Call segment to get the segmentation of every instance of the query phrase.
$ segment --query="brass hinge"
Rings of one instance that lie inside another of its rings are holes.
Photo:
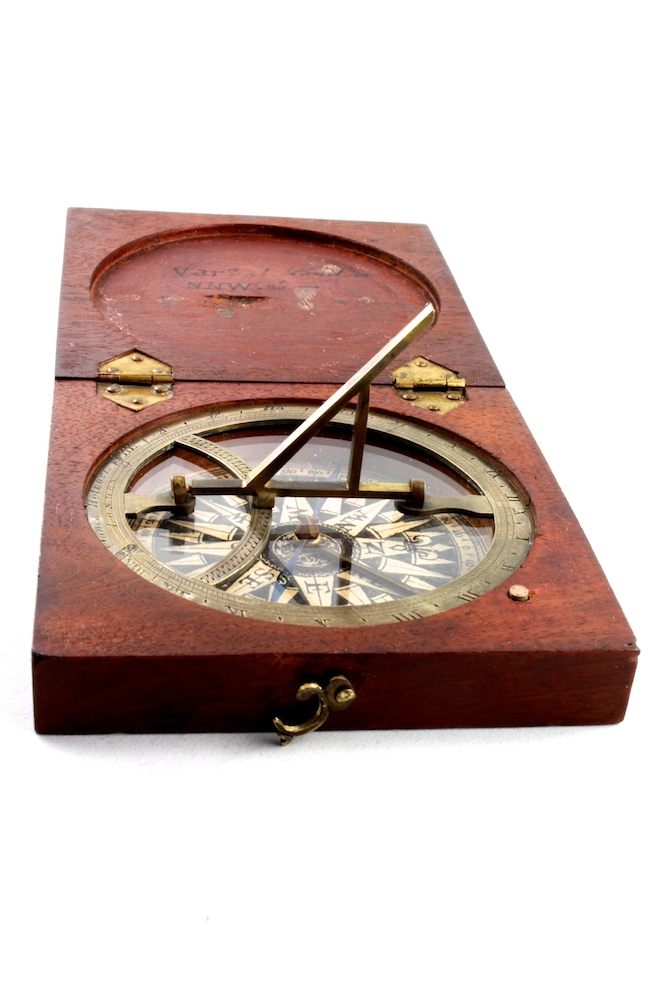
[[[121,406],[137,411],[171,397],[174,378],[171,366],[156,359],[139,350],[135,350],[106,361],[99,365],[97,375],[97,394],[111,400]]]
[[[465,379],[459,377],[457,373],[422,357],[417,357],[393,371],[394,385],[401,398],[417,406],[444,413],[465,402]]]

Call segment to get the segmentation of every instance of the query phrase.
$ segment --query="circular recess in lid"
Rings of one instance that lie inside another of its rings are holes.
[[[144,350],[169,359],[180,378],[306,381],[339,381],[354,371],[429,302],[438,300],[427,279],[401,261],[368,248],[306,231],[237,225],[159,234],[121,248],[101,262],[92,278],[91,297],[103,316]]]

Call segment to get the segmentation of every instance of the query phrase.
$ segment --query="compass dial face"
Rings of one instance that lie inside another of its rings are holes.
[[[400,513],[392,499],[373,498],[277,496],[273,510],[258,510],[245,497],[210,494],[197,496],[195,510],[187,517],[163,509],[126,517],[125,494],[149,495],[168,489],[171,475],[241,478],[278,444],[280,439],[313,411],[311,406],[233,408],[176,420],[125,444],[99,467],[89,487],[86,502],[90,524],[102,542],[135,572],[179,596],[235,615],[294,624],[344,627],[387,623],[429,616],[474,599],[501,583],[525,558],[533,538],[533,521],[516,487],[502,472],[469,448],[438,433],[401,419],[370,414],[361,480],[394,483],[423,478],[428,494],[450,497],[480,494],[488,499],[490,516],[474,517],[448,513]],[[353,414],[343,410],[322,435],[311,440],[276,476],[276,482],[320,481],[340,490],[347,475]]]

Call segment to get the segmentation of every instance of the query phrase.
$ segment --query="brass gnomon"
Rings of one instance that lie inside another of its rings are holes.
[[[492,505],[485,496],[472,494],[450,497],[428,496],[422,479],[399,483],[362,481],[361,476],[370,403],[370,383],[411,343],[431,326],[436,314],[430,303],[345,383],[303,421],[266,457],[245,475],[246,466],[212,442],[203,443],[196,435],[188,438],[187,445],[202,452],[243,478],[219,478],[215,476],[194,476],[188,484],[183,476],[172,476],[170,490],[150,495],[126,493],[124,499],[126,517],[132,517],[152,511],[168,511],[177,516],[193,514],[196,496],[210,495],[219,496],[230,495],[246,497],[256,516],[268,517],[277,497],[316,497],[393,499],[402,512],[435,514],[446,513],[482,517],[493,517]],[[307,480],[277,481],[273,477],[356,396],[357,396],[346,481],[333,483]],[[295,725],[288,725],[276,716],[272,721],[284,746],[296,736],[314,731],[324,724],[330,711],[346,709],[357,696],[350,681],[341,675],[336,675],[323,686],[315,682],[303,683],[295,694],[299,701],[317,697],[317,707],[311,719]],[[306,525],[296,529],[308,533],[310,526]],[[263,543],[268,539],[268,520]]]
[[[492,516],[492,510],[487,500],[482,496],[432,497],[426,495],[423,480],[412,480],[408,483],[370,482],[360,481],[370,402],[370,383],[411,343],[431,326],[435,317],[435,308],[430,303],[343,385],[311,414],[244,478],[230,478],[194,477],[187,485],[183,476],[172,476],[170,490],[151,495],[126,494],[125,509],[127,517],[156,510],[168,510],[180,515],[192,513],[197,495],[231,495],[247,497],[252,506],[261,509],[272,508],[278,496],[394,499],[401,510],[425,513],[453,513],[476,516]],[[272,477],[284,467],[294,455],[337,415],[357,395],[347,478],[344,483],[327,483],[303,480],[277,483]],[[212,455],[210,447],[206,453]]]

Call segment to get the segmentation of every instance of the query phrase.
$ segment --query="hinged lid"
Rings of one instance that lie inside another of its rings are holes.
[[[420,389],[439,390],[460,393],[465,389],[466,381],[458,376],[455,372],[434,363],[423,357],[416,357],[393,371],[394,383],[398,389]]]
[[[99,381],[124,382],[135,384],[168,383],[174,380],[173,372],[171,366],[138,351],[132,351],[118,357],[107,360],[98,367],[97,377]]]
[[[466,380],[459,377],[456,372],[432,362],[424,357],[419,356],[393,370],[394,385],[401,398],[415,406],[435,412],[446,413],[465,402],[466,396],[465,390]]]
[[[171,366],[142,352],[135,350],[108,360],[98,366],[97,379],[99,396],[110,399],[119,405],[138,411],[172,396],[171,388],[174,378]]]
[[[285,382],[341,384],[429,302],[433,302],[438,318],[419,346],[433,362],[461,373],[469,385],[498,386],[503,383],[428,228],[421,225],[187,215],[167,213],[72,209],[68,216],[57,362],[57,377],[95,379],[101,361],[140,352],[170,363],[179,381]],[[391,383],[391,374],[384,371],[376,381]]]

